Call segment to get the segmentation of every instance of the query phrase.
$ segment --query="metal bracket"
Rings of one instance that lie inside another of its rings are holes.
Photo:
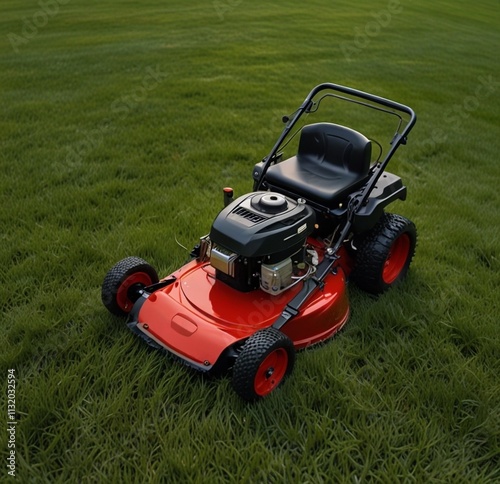
[[[143,291],[148,293],[150,294],[158,290],[168,286],[175,282],[177,278],[173,276],[171,278],[163,280],[149,286],[143,287]]]

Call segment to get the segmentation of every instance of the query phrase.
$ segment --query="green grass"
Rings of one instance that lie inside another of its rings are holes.
[[[22,36],[23,18],[31,22],[41,7],[34,1],[3,0],[0,9],[0,164],[1,370],[6,387],[8,367],[17,373],[16,473],[20,482],[498,482],[500,478],[500,304],[500,216],[498,130],[500,122],[498,45],[500,25],[496,0],[403,2],[375,36],[374,15],[395,2],[252,2],[68,1],[28,42],[13,48],[8,34]],[[126,255],[138,255],[152,262],[164,276],[181,264],[187,256],[174,239],[189,247],[208,230],[222,203],[221,186],[232,185],[239,194],[251,190],[251,169],[268,151],[281,129],[280,116],[295,109],[314,85],[327,81],[349,85],[412,105],[420,119],[391,167],[408,184],[409,199],[390,208],[414,220],[421,238],[408,280],[377,300],[350,286],[353,313],[347,328],[330,343],[299,354],[295,371],[283,387],[258,405],[246,405],[232,392],[228,378],[209,381],[147,348],[106,311],[100,301],[100,286],[107,269]],[[1,478],[6,477],[7,432],[0,432]],[[5,393],[2,389],[1,411],[7,414]],[[161,73],[154,83],[149,68]],[[490,85],[478,91],[481,77]],[[358,38],[366,29],[373,35]]]

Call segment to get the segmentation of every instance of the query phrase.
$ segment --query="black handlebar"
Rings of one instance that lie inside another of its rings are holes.
[[[316,94],[323,90],[329,89],[353,96],[361,98],[374,103],[379,104],[397,111],[406,113],[406,114],[410,115],[410,120],[408,124],[410,127],[409,131],[416,121],[416,116],[414,111],[409,107],[400,103],[369,93],[352,88],[332,83],[324,83],[317,86],[312,90],[304,101],[303,106],[308,104]]]
[[[386,112],[398,115],[392,111],[408,114],[410,118],[406,123],[401,133],[399,133],[399,129],[391,143],[391,148],[381,165],[383,170],[393,155],[400,144],[405,144],[407,136],[416,122],[416,114],[410,107],[394,101],[372,94],[352,88],[332,83],[322,83],[313,88],[299,108],[291,117],[284,117],[284,121],[288,123],[270,152],[264,160],[264,164],[260,173],[259,178],[255,180],[254,186],[254,190],[259,190],[265,177],[266,172],[270,165],[275,159],[277,153],[281,145],[300,117],[309,110],[315,96],[322,91],[326,90],[330,90],[351,96],[353,99],[336,96],[349,102],[355,102],[374,109],[385,111],[375,105],[382,106],[394,110]],[[370,102],[371,104],[358,101],[355,98]]]

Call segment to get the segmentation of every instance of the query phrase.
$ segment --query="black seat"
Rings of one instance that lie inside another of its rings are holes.
[[[269,168],[266,174],[266,180],[272,188],[284,190],[331,208],[346,196],[351,191],[361,186],[366,180],[370,166],[371,152],[371,142],[362,134],[347,127],[329,123],[318,123],[305,126],[302,128],[297,155],[274,165]]]

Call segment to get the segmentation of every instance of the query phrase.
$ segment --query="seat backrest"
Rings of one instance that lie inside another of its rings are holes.
[[[310,164],[325,164],[332,165],[345,171],[365,176],[368,173],[371,159],[371,141],[359,132],[347,127],[330,123],[317,123],[315,124],[307,125],[302,128],[297,157],[299,162],[304,162]]]

